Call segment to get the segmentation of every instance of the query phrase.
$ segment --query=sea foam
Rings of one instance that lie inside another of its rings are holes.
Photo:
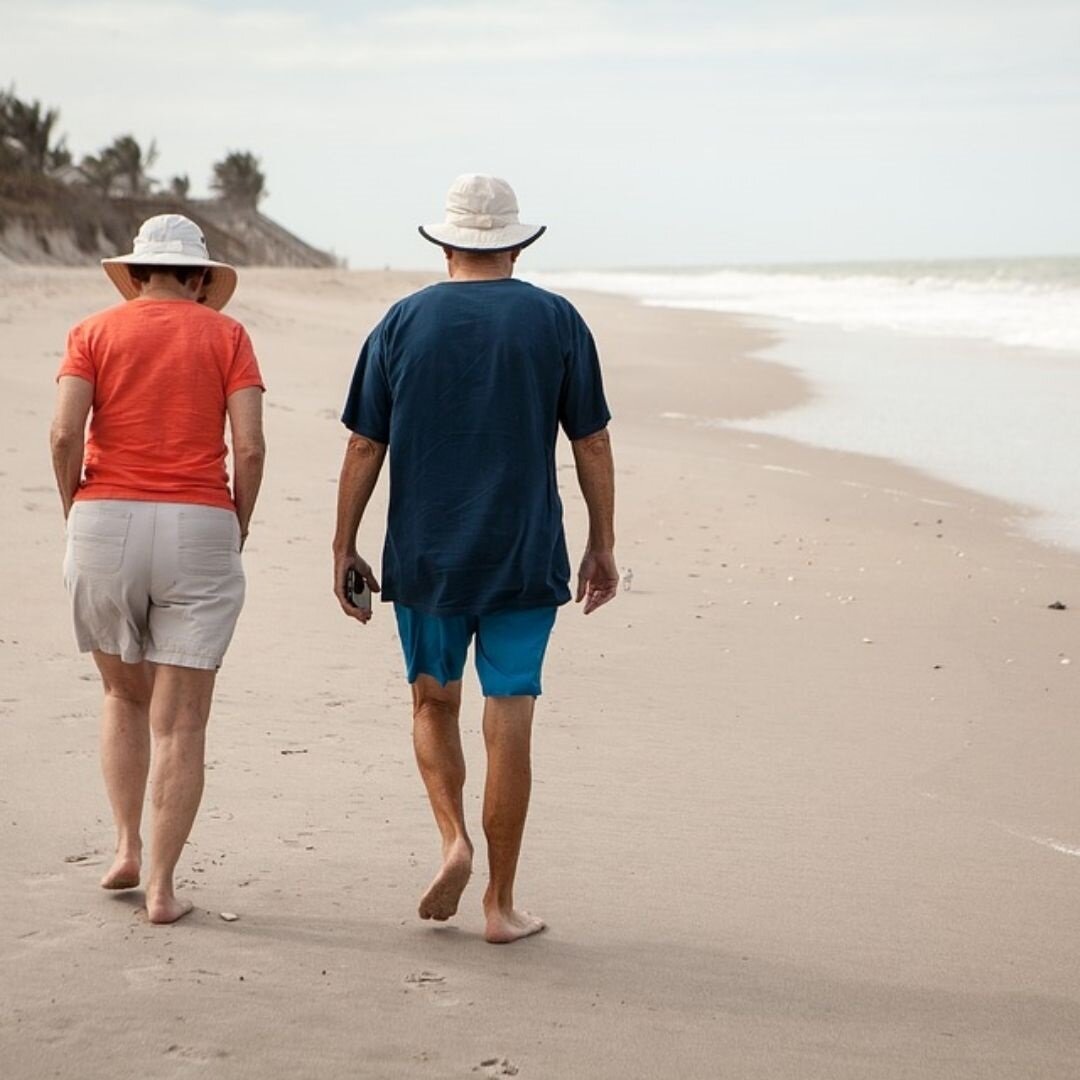
[[[849,329],[881,329],[922,335],[985,339],[1003,344],[1080,352],[1080,258],[1048,258],[1042,259],[931,261],[912,263],[863,263],[653,272],[583,271],[529,275],[535,283],[559,289],[583,289],[631,296],[651,305],[778,317],[814,324],[833,324]]]
[[[686,419],[901,461],[949,481],[1036,511],[1020,520],[1022,531],[1040,540],[1080,551],[1080,490],[1071,471],[1080,455],[1080,434],[1071,404],[1080,399],[1080,258],[824,266],[696,271],[536,274],[530,280],[556,289],[581,289],[628,295],[650,305],[711,310],[790,321],[771,346],[758,350],[757,356],[802,372],[818,392],[803,406],[735,423],[696,416]]]

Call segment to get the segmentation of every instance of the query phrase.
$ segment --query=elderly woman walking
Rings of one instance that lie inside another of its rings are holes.
[[[101,745],[102,770],[117,830],[116,858],[100,884],[108,890],[138,886],[142,870],[141,819],[149,774],[153,812],[145,906],[151,923],[172,923],[191,910],[191,903],[175,895],[173,873],[193,823],[203,789],[205,735],[216,671],[220,667],[243,603],[245,585],[241,556],[263,472],[262,377],[245,328],[220,312],[236,287],[236,270],[210,258],[199,226],[181,215],[167,214],[143,222],[130,255],[103,260],[103,268],[127,301],[89,317],[70,332],[58,379],[58,397],[51,435],[53,463],[67,524],[66,574],[79,650],[92,653],[104,687]],[[231,488],[226,467],[225,420],[230,428],[233,455]]]

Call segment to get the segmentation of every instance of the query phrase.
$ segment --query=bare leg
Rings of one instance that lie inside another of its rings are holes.
[[[459,901],[471,874],[473,849],[465,826],[462,793],[465,780],[465,766],[458,720],[460,708],[461,682],[456,680],[443,688],[435,678],[421,674],[413,685],[414,716],[413,739],[416,759],[442,839],[442,867],[421,899],[418,910],[421,918],[444,921],[456,913]]]
[[[189,912],[193,904],[175,897],[173,878],[176,865],[191,829],[203,790],[205,734],[216,672],[160,664],[156,670],[150,709],[150,719],[154,742],[151,794],[154,812],[151,837],[151,868],[147,888],[147,916],[152,923],[172,923]]]
[[[531,785],[531,729],[535,700],[532,696],[486,697],[483,720],[487,757],[487,773],[483,810],[484,828],[487,839],[490,877],[483,903],[486,918],[485,939],[492,943],[508,943],[536,933],[544,928],[544,920],[514,908],[513,887],[529,801]]]
[[[102,888],[117,890],[137,887],[140,880],[142,845],[140,831],[150,753],[149,708],[153,683],[153,667],[145,662],[133,664],[123,663],[118,656],[95,651],[93,655],[102,678],[104,693],[101,732],[101,767],[117,833],[115,859],[101,881]]]

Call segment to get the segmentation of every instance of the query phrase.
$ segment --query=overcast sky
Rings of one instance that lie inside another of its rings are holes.
[[[264,211],[311,242],[346,256],[352,266],[438,266],[439,254],[417,235],[416,224],[441,219],[445,189],[460,171],[495,172],[516,186],[524,221],[548,224],[550,233],[528,253],[530,266],[546,268],[688,265],[756,261],[1080,253],[1080,0],[713,2],[705,0],[503,0],[347,2],[340,0],[161,0],[0,0],[0,79],[62,110],[61,125],[78,157],[128,132],[161,148],[154,176],[190,173],[195,194],[205,193],[211,164],[229,149],[251,150],[261,158],[269,182]]]

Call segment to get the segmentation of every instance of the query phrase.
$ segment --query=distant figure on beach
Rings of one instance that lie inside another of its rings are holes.
[[[468,647],[475,636],[475,661],[484,698],[483,729],[488,759],[483,811],[490,877],[483,901],[486,940],[508,943],[543,930],[543,920],[515,906],[513,888],[531,787],[531,728],[544,655],[558,607],[572,598],[554,456],[559,426],[571,441],[578,479],[589,513],[589,539],[578,573],[576,596],[588,614],[615,597],[619,578],[613,552],[614,471],[599,361],[591,333],[569,301],[511,277],[519,253],[541,236],[546,227],[519,223],[516,196],[508,183],[492,176],[469,174],[456,178],[448,193],[445,222],[420,228],[421,234],[444,251],[449,280],[424,289],[395,304],[367,338],[357,363],[342,420],[351,431],[340,478],[334,554],[334,590],[345,613],[365,623],[371,616],[370,599],[347,587],[350,572],[379,592],[373,569],[357,554],[356,533],[389,447],[390,499],[382,566],[384,600],[393,601],[413,702],[413,739],[417,761],[442,839],[442,867],[419,902],[420,918],[445,920],[454,914],[471,873],[473,853],[463,811],[464,762],[459,727],[462,676]]]
[[[632,569],[628,567],[624,572],[622,582],[624,592],[625,591],[631,591],[634,577]]]
[[[141,820],[152,755],[152,825],[145,909],[151,923],[172,923],[191,910],[192,903],[175,895],[173,876],[203,791],[205,734],[214,683],[243,604],[245,579],[240,557],[263,473],[262,379],[248,334],[240,323],[219,313],[234,291],[237,275],[232,266],[211,260],[199,226],[181,215],[165,214],[143,222],[130,254],[102,261],[105,271],[127,302],[93,315],[71,330],[59,372],[57,404],[51,431],[52,459],[67,526],[65,581],[71,595],[78,648],[92,653],[104,686],[101,763],[117,831],[116,858],[100,884],[107,889],[130,889],[140,884],[142,857]],[[227,417],[233,446],[233,476],[230,490],[224,436]]]

